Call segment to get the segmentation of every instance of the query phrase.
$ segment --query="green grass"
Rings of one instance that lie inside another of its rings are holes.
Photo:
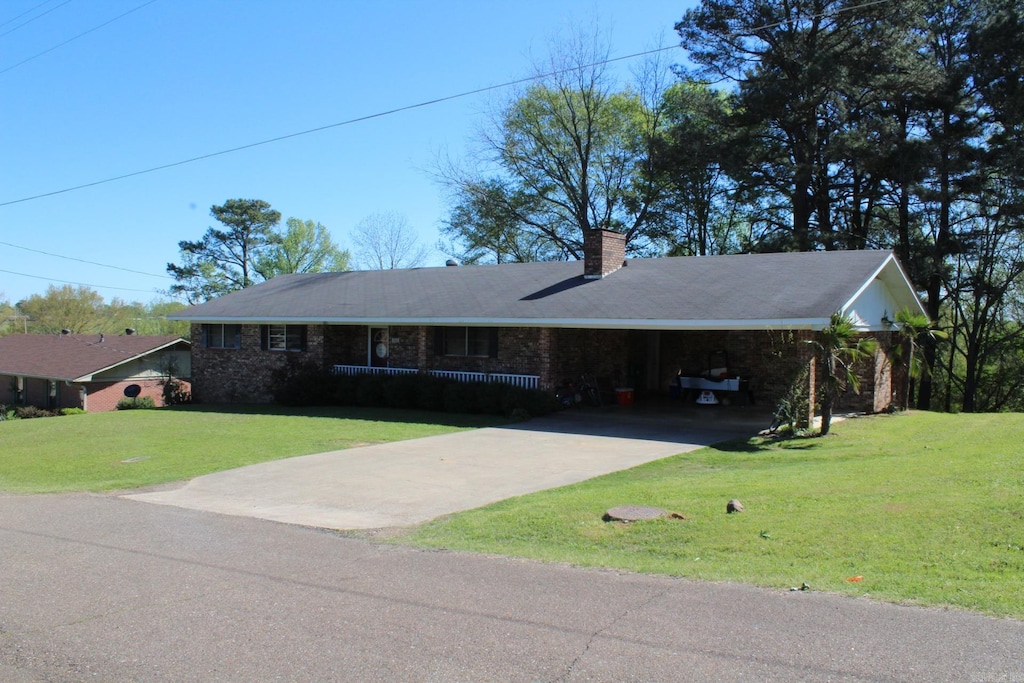
[[[1024,414],[954,415],[915,413],[909,415],[873,417],[836,423],[831,437],[774,442],[757,438],[696,451],[559,489],[521,497],[428,523],[399,540],[421,546],[449,548],[719,581],[737,581],[784,589],[809,584],[812,589],[877,598],[902,603],[958,607],[996,615],[1024,618]],[[687,520],[654,520],[627,524],[602,522],[604,510],[625,504],[657,506],[686,515]],[[730,498],[739,498],[747,511],[727,516],[724,509]]]
[[[191,406],[172,409],[126,411],[0,422],[0,490],[21,493],[112,490],[134,488],[186,479],[217,471],[299,455],[343,449],[354,446],[415,438],[498,423],[494,418],[405,411],[350,408],[294,409],[271,407],[211,407]]]

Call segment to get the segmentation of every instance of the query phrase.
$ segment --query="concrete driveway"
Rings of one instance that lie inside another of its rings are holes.
[[[330,529],[363,529],[410,526],[444,515],[532,492],[562,486],[684,452],[735,437],[754,434],[768,423],[761,414],[712,412],[697,413],[642,414],[613,408],[595,412],[574,411],[504,427],[482,429],[285,459],[203,476],[171,489],[129,493],[123,497],[139,501]]]

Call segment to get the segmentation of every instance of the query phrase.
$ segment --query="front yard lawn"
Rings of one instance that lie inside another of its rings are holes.
[[[837,422],[830,437],[776,441],[757,438],[711,447],[559,489],[528,495],[428,523],[400,540],[420,546],[466,550],[715,581],[737,581],[784,589],[801,587],[922,605],[950,606],[1024,619],[1024,414],[958,415],[916,413]],[[604,511],[619,505],[655,506],[683,514],[687,521],[664,519],[625,524],[601,521]],[[746,508],[741,514],[726,514],[726,503],[736,497]]]
[[[0,491],[30,493],[127,489],[192,478],[204,474],[281,458],[426,436],[500,423],[499,418],[480,416],[454,416],[438,413],[361,408],[290,409],[279,407],[215,407],[189,406],[171,409],[137,410],[0,422]]]

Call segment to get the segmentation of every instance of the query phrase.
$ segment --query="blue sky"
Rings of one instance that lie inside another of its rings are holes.
[[[509,94],[506,90],[471,96],[100,185],[28,201],[22,199],[505,82],[530,75],[532,64],[545,56],[550,40],[574,25],[599,23],[614,57],[679,43],[671,27],[694,1],[641,0],[397,1],[242,0],[4,0],[0,5],[0,92],[0,275],[0,300],[17,301],[62,283],[87,284],[109,299],[150,302],[173,282],[165,277],[166,263],[178,260],[177,241],[198,239],[213,222],[208,209],[230,198],[263,198],[284,215],[325,223],[340,246],[351,247],[351,229],[370,213],[395,212],[406,217],[432,255],[427,265],[443,265],[445,255],[433,249],[447,204],[443,190],[430,176],[439,153],[461,159],[492,105]],[[665,63],[682,62],[682,50],[668,52]],[[625,79],[630,65],[616,66]]]

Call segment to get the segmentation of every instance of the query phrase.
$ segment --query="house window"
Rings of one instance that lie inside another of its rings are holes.
[[[306,326],[300,325],[273,324],[261,326],[261,345],[264,350],[279,351],[306,351]]]
[[[435,351],[437,355],[479,357],[497,357],[497,328],[463,327],[443,327],[435,329]]]
[[[241,326],[237,324],[204,324],[202,329],[203,335],[203,346],[206,348],[225,348],[236,349],[240,348],[240,338]]]

